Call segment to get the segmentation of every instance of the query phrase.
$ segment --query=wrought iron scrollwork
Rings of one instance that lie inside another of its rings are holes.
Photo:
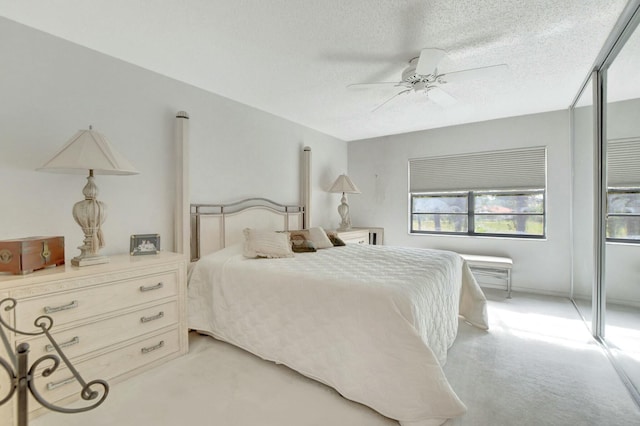
[[[44,315],[37,317],[34,322],[34,326],[40,330],[36,332],[28,332],[16,329],[8,324],[0,314],[0,337],[4,343],[11,358],[10,362],[0,357],[0,365],[6,372],[9,378],[10,384],[6,395],[0,395],[0,406],[7,402],[18,392],[18,426],[27,425],[27,389],[40,404],[50,410],[63,413],[78,413],[88,411],[97,407],[104,402],[109,392],[109,386],[106,381],[99,379],[86,382],[82,377],[63,352],[58,344],[50,333],[54,321],[50,316]],[[78,382],[81,387],[80,396],[84,401],[95,401],[86,407],[72,408],[61,407],[47,401],[37,389],[35,381],[36,373],[42,364],[51,362],[51,365],[44,366],[41,375],[47,377],[54,373],[63,362],[72,375],[71,379]],[[10,346],[3,328],[19,335],[34,336],[45,335],[57,354],[47,354],[35,360],[29,369],[28,364],[29,344],[21,343],[14,352]],[[14,310],[18,302],[12,298],[7,298],[0,301],[0,310],[7,312]]]
[[[16,375],[11,365],[7,361],[0,357],[0,364],[4,369],[9,377],[10,383],[16,383]],[[7,386],[8,392],[6,396],[0,398],[0,405],[2,405],[10,400],[16,390],[16,386]]]

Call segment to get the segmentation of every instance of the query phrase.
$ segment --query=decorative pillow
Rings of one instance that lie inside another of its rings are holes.
[[[294,253],[311,252],[316,252],[316,246],[310,238],[309,230],[298,230],[296,231],[291,231],[289,232],[292,250]]]
[[[335,232],[328,232],[327,235],[331,242],[332,242],[333,246],[344,246],[346,245],[344,241],[340,238],[339,238]]]
[[[248,228],[243,230],[245,241],[243,251],[243,255],[248,258],[255,258],[259,257],[270,258],[276,258],[293,257],[293,253],[291,247],[289,233],[287,232],[280,233],[272,231],[261,231]]]
[[[315,244],[311,241],[307,240],[299,244],[292,244],[292,251],[295,253],[316,252],[317,250]]]
[[[322,227],[314,227],[307,230],[310,236],[310,240],[313,241],[317,249],[331,248],[333,245],[331,241]]]

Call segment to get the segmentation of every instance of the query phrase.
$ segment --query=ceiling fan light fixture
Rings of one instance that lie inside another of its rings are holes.
[[[417,81],[413,86],[414,91],[425,91],[425,93],[428,89],[428,85],[423,81]]]

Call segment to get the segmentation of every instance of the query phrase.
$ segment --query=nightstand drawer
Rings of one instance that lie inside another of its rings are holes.
[[[178,323],[178,312],[177,301],[174,300],[166,303],[127,313],[106,319],[94,320],[80,326],[57,332],[54,326],[52,335],[66,356],[71,359],[101,349],[110,347],[116,344],[159,329]],[[36,359],[44,355],[56,353],[46,336],[40,336],[34,339],[20,339],[16,341],[16,346],[24,341],[30,345],[30,358]],[[100,332],[96,333],[97,324],[100,328]]]
[[[341,239],[347,244],[369,244],[369,234],[368,230],[352,230],[348,231],[338,231],[337,236]]]
[[[34,327],[34,319],[42,315],[49,315],[54,321],[54,327],[81,320],[94,316],[156,300],[177,295],[177,278],[176,273],[166,273],[133,279],[104,285],[80,288],[75,290],[49,294],[37,297],[19,300],[16,312],[16,325],[19,330],[28,331],[40,330]]]

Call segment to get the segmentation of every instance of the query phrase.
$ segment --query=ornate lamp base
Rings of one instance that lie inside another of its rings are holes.
[[[342,193],[341,203],[338,207],[338,212],[341,218],[341,222],[339,228],[336,230],[341,231],[347,231],[351,229],[351,221],[349,212],[349,208],[346,197],[345,193]]]
[[[72,265],[77,266],[87,266],[109,262],[109,257],[98,254],[99,250],[103,247],[104,243],[101,227],[106,218],[106,205],[96,199],[98,191],[94,181],[93,170],[90,170],[87,179],[87,183],[83,189],[84,200],[76,203],[73,208],[73,216],[75,220],[82,228],[84,235],[83,245],[78,247],[82,252],[71,260]]]

